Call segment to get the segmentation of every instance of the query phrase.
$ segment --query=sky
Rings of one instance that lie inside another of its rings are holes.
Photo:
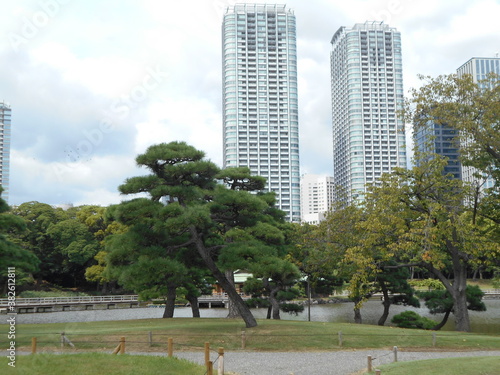
[[[221,22],[227,7],[244,1],[222,0],[15,0],[0,0],[0,99],[12,106],[12,134],[10,164],[9,205],[33,201],[51,204],[96,205],[106,206],[128,199],[116,190],[127,178],[147,174],[135,165],[135,158],[153,144],[182,140],[205,152],[207,158],[222,167],[222,81]],[[298,81],[301,173],[332,175],[332,151],[330,75],[330,40],[339,27],[367,21],[382,21],[401,32],[402,43],[404,88],[406,92],[421,85],[418,74],[434,76],[455,73],[457,68],[473,57],[493,57],[500,52],[500,0],[290,0],[285,2],[269,1],[287,6],[295,12],[297,27]]]

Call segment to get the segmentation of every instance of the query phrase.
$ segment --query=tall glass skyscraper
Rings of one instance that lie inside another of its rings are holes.
[[[333,175],[335,183],[345,189],[350,199],[354,198],[363,199],[366,184],[375,182],[383,173],[389,172],[395,167],[406,167],[406,148],[404,124],[397,114],[403,103],[403,91],[401,37],[399,31],[380,22],[367,22],[363,24],[356,24],[351,28],[341,27],[332,37],[331,68],[332,116],[333,132]]]
[[[229,8],[224,16],[222,31],[223,35],[223,157],[224,167],[248,166],[252,173],[267,178],[267,189],[276,193],[278,208],[286,212],[288,221],[300,222],[300,185],[297,74],[296,25],[294,13],[284,5],[260,4],[237,4]]]
[[[0,184],[4,190],[1,196],[4,200],[8,202],[9,186],[9,175],[10,153],[11,129],[11,109],[9,105],[3,102],[0,102]]]

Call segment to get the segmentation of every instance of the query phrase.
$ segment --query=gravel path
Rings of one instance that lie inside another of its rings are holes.
[[[360,350],[358,351],[314,352],[226,352],[224,356],[224,367],[226,372],[243,375],[346,375],[358,372],[367,368],[367,356],[372,355],[372,362],[374,370],[379,365],[394,362],[394,351],[380,350]],[[500,351],[449,352],[406,352],[399,350],[398,355],[398,362],[439,358],[485,356],[500,356]],[[184,358],[200,364],[204,364],[204,352],[178,352],[174,355],[179,358]],[[211,351],[211,360],[215,362],[214,370],[217,366],[216,359],[218,354]]]

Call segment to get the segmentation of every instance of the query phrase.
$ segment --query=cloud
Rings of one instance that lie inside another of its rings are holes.
[[[222,167],[222,92],[221,23],[226,7],[237,3],[232,0],[192,0],[188,2],[153,0],[105,0],[97,2],[78,0],[20,0],[3,4],[0,20],[3,37],[0,41],[0,98],[12,104],[12,139],[10,204],[33,200],[49,203],[104,204],[123,199],[116,190],[125,178],[144,173],[135,167],[134,158],[151,144],[182,140],[206,152],[208,158]],[[495,17],[500,13],[500,4],[494,0],[442,0],[359,0],[348,2],[290,0],[285,4],[294,11],[297,21],[300,151],[302,173],[332,174],[330,67],[331,38],[340,26],[350,26],[370,20],[382,20],[401,31],[402,37],[405,90],[418,85],[417,73],[434,75],[451,73],[473,56],[492,56],[500,50],[498,39],[500,27]],[[13,34],[22,38],[18,45],[13,44]]]

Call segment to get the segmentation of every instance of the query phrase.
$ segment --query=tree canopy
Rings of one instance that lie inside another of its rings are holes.
[[[138,165],[147,169],[150,174],[143,176],[129,178],[118,188],[122,194],[146,194],[149,198],[141,198],[123,203],[116,208],[116,219],[131,228],[127,233],[120,235],[121,239],[127,237],[129,251],[124,250],[123,240],[110,240],[110,265],[125,266],[128,270],[137,269],[150,270],[152,274],[160,274],[177,281],[183,278],[174,276],[177,268],[183,274],[188,260],[195,254],[229,296],[249,328],[257,324],[250,310],[226,275],[225,271],[249,267],[264,257],[265,249],[272,249],[283,242],[280,225],[284,216],[280,211],[274,209],[274,195],[258,193],[264,186],[266,181],[260,177],[251,176],[248,168],[229,168],[221,171],[216,165],[204,158],[204,153],[183,142],[170,142],[151,146],[135,159]],[[138,253],[138,258],[145,262],[143,266],[126,259],[132,253]],[[154,259],[164,259],[164,267],[146,266]],[[187,257],[178,257],[181,252],[190,253]],[[181,262],[176,266],[169,268],[174,260]],[[161,278],[163,284],[168,284],[168,279]]]

